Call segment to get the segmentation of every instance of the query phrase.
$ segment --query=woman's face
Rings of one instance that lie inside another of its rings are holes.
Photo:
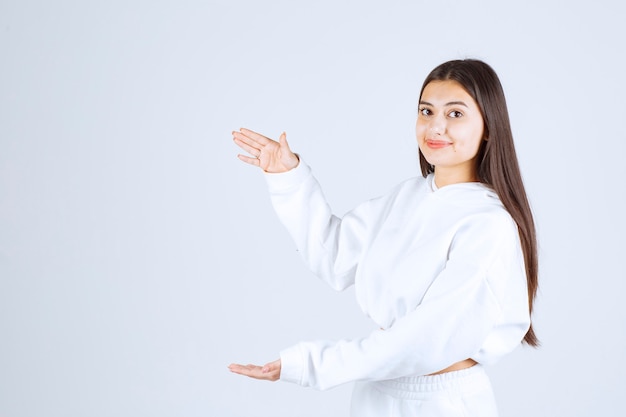
[[[416,135],[419,148],[428,162],[435,167],[436,178],[448,178],[453,182],[476,181],[476,156],[483,137],[484,127],[482,115],[477,104],[469,94],[455,81],[432,81],[424,88],[419,105],[419,110],[416,125]]]

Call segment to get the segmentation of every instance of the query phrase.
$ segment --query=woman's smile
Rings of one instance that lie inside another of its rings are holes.
[[[452,146],[452,143],[447,141],[430,139],[426,139],[426,144],[429,148],[434,149],[441,149],[450,146]]]

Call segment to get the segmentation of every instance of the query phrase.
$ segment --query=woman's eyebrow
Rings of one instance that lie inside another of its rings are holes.
[[[452,101],[447,103],[443,106],[461,105],[467,108],[468,108],[467,104],[466,104],[462,101]],[[431,103],[426,101],[420,101],[419,104],[422,105],[435,106]]]
[[[449,102],[444,106],[460,105],[465,107],[469,107],[462,101],[451,101],[453,102]]]

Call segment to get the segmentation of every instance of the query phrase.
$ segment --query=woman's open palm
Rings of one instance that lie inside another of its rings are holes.
[[[238,131],[232,131],[234,142],[241,148],[252,156],[248,156],[240,154],[237,157],[244,162],[259,167],[269,173],[280,173],[288,171],[296,167],[299,162],[297,155],[292,152],[287,142],[285,133],[281,134],[278,142],[253,131],[243,128]]]

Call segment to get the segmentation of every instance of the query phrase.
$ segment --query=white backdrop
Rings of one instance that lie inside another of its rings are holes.
[[[360,314],[351,290],[337,294],[320,283],[303,266],[289,238],[272,213],[261,173],[238,162],[230,131],[245,126],[275,137],[285,130],[292,146],[311,166],[338,214],[418,173],[414,129],[419,88],[428,71],[445,60],[467,57],[482,58],[495,68],[504,84],[524,178],[536,217],[540,241],[541,285],[534,323],[544,346],[538,350],[521,347],[489,370],[503,416],[623,416],[626,387],[625,224],[626,83],[624,7],[621,1],[410,1],[400,2],[319,0],[314,2],[237,0],[205,1],[67,1],[0,0],[0,417],[47,416],[347,416],[351,385],[320,393],[288,384],[253,381],[227,372],[229,362],[266,362],[277,358],[279,350],[303,339],[354,337],[368,333],[373,326]]]

